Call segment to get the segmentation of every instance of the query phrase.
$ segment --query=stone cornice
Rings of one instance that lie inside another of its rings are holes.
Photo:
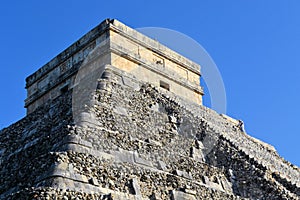
[[[138,44],[162,56],[183,67],[199,75],[200,75],[200,65],[190,60],[174,51],[155,40],[131,28],[116,20],[113,20],[113,23],[110,24],[110,30],[111,30]]]
[[[139,44],[148,49],[150,49],[154,52],[174,62],[199,75],[200,75],[200,66],[192,61],[182,56],[174,51],[154,40],[125,25],[117,20],[106,19],[101,23],[78,40],[50,61],[35,72],[26,78],[26,88],[30,87],[33,83],[41,79],[45,75],[62,63],[81,50],[87,45],[108,30],[112,30],[129,39]]]
[[[96,27],[90,31],[74,43],[69,47],[59,54],[54,58],[35,72],[26,78],[26,88],[30,87],[33,83],[37,81],[56,67],[81,50],[87,45],[101,35],[107,30],[108,30],[109,26],[108,26],[110,22],[109,19],[106,19]]]

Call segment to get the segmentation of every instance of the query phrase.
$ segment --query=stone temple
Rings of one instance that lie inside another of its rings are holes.
[[[153,200],[168,199],[174,200],[217,199],[278,199],[295,200],[300,198],[300,169],[279,156],[272,146],[249,136],[241,128],[237,120],[216,112],[202,105],[203,90],[200,86],[200,66],[156,41],[136,31],[116,20],[107,19],[26,79],[27,98],[24,103],[28,113],[23,119],[0,131],[0,199],[106,199],[110,200],[133,199],[149,199]]]

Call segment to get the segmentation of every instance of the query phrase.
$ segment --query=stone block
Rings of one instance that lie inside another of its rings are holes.
[[[223,190],[222,186],[219,184],[214,182],[210,182],[209,186],[214,189],[221,190]]]
[[[132,187],[135,193],[135,195],[140,196],[141,196],[141,193],[139,184],[137,179],[135,178],[134,177],[131,181]]]
[[[179,170],[175,170],[176,175],[180,176],[181,177],[187,178],[188,179],[192,179],[192,177],[188,172]]]
[[[202,179],[203,179],[203,183],[207,185],[210,185],[210,181],[208,177],[207,176],[203,176]]]
[[[96,152],[92,154],[94,155],[98,156],[97,157],[109,160],[112,160],[116,158],[112,155],[104,152],[100,152],[95,150],[91,152]]]
[[[111,153],[115,158],[117,161],[122,162],[134,163],[135,162],[134,160],[134,156],[132,151],[120,150],[118,151],[110,151],[110,155]]]
[[[139,88],[139,84],[136,83],[132,81],[133,80],[125,76],[122,76],[122,78],[123,84],[134,89],[134,90],[138,90]]]
[[[226,180],[223,179],[220,181],[224,190],[227,191],[232,192],[232,184]]]
[[[134,157],[134,161],[139,164],[151,167],[153,167],[153,166],[152,162],[144,159],[140,158],[138,153],[136,152],[133,153]]]
[[[161,147],[163,145],[159,142],[154,140],[148,139],[147,139],[144,141],[150,144],[150,145],[157,146]]]
[[[86,176],[85,175],[81,175],[79,180],[82,182],[87,183],[88,183],[88,180]]]
[[[93,177],[90,179],[89,178],[89,183],[95,185],[95,186],[99,186],[100,185],[97,179]]]
[[[167,170],[167,166],[166,166],[165,162],[159,160],[157,163],[158,164],[158,168],[161,170],[166,171]]]
[[[201,162],[205,161],[205,158],[203,153],[201,149],[198,149],[194,147],[191,147],[190,150],[190,157],[191,157],[195,160],[199,162]]]
[[[65,177],[66,171],[58,168],[55,168],[52,173],[52,174],[50,175],[55,176]]]
[[[56,167],[57,169],[66,170],[68,167],[68,163],[64,162],[60,162]]]
[[[194,190],[188,189],[186,188],[182,190],[184,191],[184,192],[188,194],[195,195],[196,195],[197,192]]]
[[[193,195],[185,193],[180,191],[173,190],[169,193],[171,193],[171,200],[196,200],[196,197]]]
[[[114,108],[113,111],[114,112],[120,115],[127,116],[128,116],[128,112],[127,112],[126,108],[118,106]]]

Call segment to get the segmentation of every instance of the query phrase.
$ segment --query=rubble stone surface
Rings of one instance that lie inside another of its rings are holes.
[[[250,144],[247,149],[243,149],[244,144],[237,145],[237,141],[227,135],[229,130],[238,136],[244,134],[237,127],[215,122],[218,114],[202,106],[191,112],[192,104],[186,105],[176,96],[146,83],[139,82],[139,90],[129,87],[118,81],[119,70],[110,65],[106,70],[116,73],[109,79],[100,79],[99,83],[103,81],[110,91],[103,87],[95,92],[95,104],[85,112],[95,113],[97,124],[87,123],[83,126],[72,125],[71,91],[46,104],[23,119],[0,132],[1,152],[0,190],[2,199],[299,199],[299,187],[293,183],[299,170],[278,156],[276,152],[270,152],[266,147],[256,144],[261,148],[251,149]],[[252,144],[251,138],[243,137],[239,142]],[[270,167],[265,163],[279,163],[280,166]],[[270,156],[267,161],[261,161],[259,156]],[[209,152],[205,152],[209,148],[209,140],[214,142]],[[153,105],[159,105],[159,109],[153,109]],[[216,140],[207,138],[218,136]],[[294,173],[294,177],[289,177],[289,173]],[[266,155],[266,150],[271,155]]]
[[[27,116],[14,124],[0,131],[0,199],[57,199],[61,200],[74,199],[97,199],[116,200],[120,199],[153,200],[167,199],[176,200],[188,200],[205,199],[222,200],[226,199],[235,200],[243,199],[298,200],[300,195],[300,169],[280,157],[272,146],[251,137],[241,130],[235,120],[210,109],[164,88],[139,79],[117,66],[105,65],[101,74],[96,76],[95,88],[80,87],[80,84],[74,85],[53,98],[40,99]],[[40,78],[38,73],[28,78],[28,83],[33,84]],[[55,60],[40,72],[51,71],[56,62]],[[74,97],[82,103],[74,107]],[[34,99],[39,92],[30,96]],[[179,56],[182,62],[188,62]],[[72,48],[67,51],[73,52]]]

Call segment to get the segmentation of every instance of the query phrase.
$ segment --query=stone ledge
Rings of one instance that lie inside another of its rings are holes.
[[[78,40],[75,42],[69,47],[59,54],[49,62],[43,66],[37,71],[26,78],[26,88],[30,87],[31,85],[46,74],[57,66],[65,61],[71,56],[82,49],[84,47],[89,43],[105,32],[109,27],[109,23],[111,23],[111,19],[106,19]]]
[[[117,200],[124,200],[128,199],[129,200],[133,199],[138,200],[145,200],[149,198],[144,198],[139,195],[134,195],[126,193],[116,191],[106,188],[104,188],[96,186],[86,183],[74,180],[68,177],[57,177],[53,178],[50,178],[41,182],[36,186],[39,187],[46,185],[49,187],[57,189],[64,190],[79,191],[89,193],[97,193],[105,195],[109,195],[112,199]],[[49,185],[49,181],[51,181],[51,179],[53,183]]]
[[[201,72],[200,71],[200,65],[188,59],[167,47],[161,44],[157,41],[133,29],[129,27],[117,20],[112,20],[112,22],[110,25],[111,30],[112,30],[133,41],[147,48],[147,49],[151,49],[152,51],[157,53],[167,58],[176,62],[178,63],[176,64],[182,65],[186,68],[197,73]]]

